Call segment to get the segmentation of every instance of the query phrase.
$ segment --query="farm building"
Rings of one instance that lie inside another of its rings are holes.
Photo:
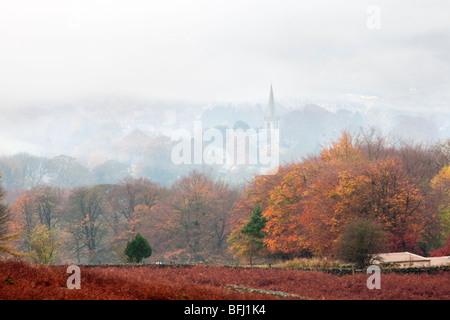
[[[419,255],[408,252],[397,252],[393,253],[383,253],[378,255],[379,261],[376,263],[387,263],[394,264],[398,265],[402,267],[408,267],[412,266],[416,267],[425,266],[435,266],[450,265],[450,256],[436,257],[423,257]]]

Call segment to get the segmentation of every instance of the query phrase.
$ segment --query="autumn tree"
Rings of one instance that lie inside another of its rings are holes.
[[[246,255],[246,247],[243,235],[240,231],[249,220],[251,213],[255,207],[260,206],[264,216],[269,217],[269,220],[266,226],[266,231],[268,230],[271,220],[266,210],[271,200],[271,192],[279,186],[283,180],[284,176],[295,170],[295,166],[291,164],[286,164],[288,165],[281,166],[275,175],[258,175],[253,178],[255,179],[250,180],[235,204],[230,217],[231,230],[229,240],[231,251],[237,256],[242,256]],[[268,243],[267,234],[264,241],[267,247],[276,242]],[[276,217],[273,221],[277,221]]]
[[[13,240],[18,237],[18,234],[11,234],[9,228],[8,229],[11,217],[10,212],[8,206],[4,203],[5,197],[5,191],[0,183],[0,254],[5,253],[15,255],[19,254],[13,249],[9,243],[12,239]]]
[[[341,159],[345,160],[360,155],[361,151],[357,148],[355,143],[355,139],[348,131],[343,131],[340,137],[335,141],[331,142],[330,146],[324,148],[321,153],[321,158],[326,161],[331,161],[334,159]]]
[[[17,246],[19,250],[25,250],[29,247],[30,243],[30,237],[33,229],[37,223],[37,218],[35,212],[34,198],[31,194],[31,192],[26,192],[17,199],[10,209],[11,217],[11,226],[14,230],[14,231],[22,234],[22,240]]]
[[[211,243],[210,230],[210,218],[213,213],[211,209],[210,197],[211,185],[206,177],[199,173],[194,173],[189,176],[176,181],[170,191],[171,197],[168,204],[168,223],[167,228],[172,235],[174,239],[173,243],[176,248],[181,248],[186,258],[196,261],[200,261],[204,259],[204,249]]]
[[[286,173],[280,184],[273,188],[270,192],[270,198],[264,214],[268,219],[265,230],[267,234],[264,240],[265,244],[270,252],[290,257],[306,255],[312,252],[313,244],[314,240],[308,236],[309,234],[308,227],[318,231],[313,234],[320,237],[318,230],[313,221],[308,220],[305,204],[306,199],[310,196],[307,192],[311,184],[315,180],[319,170],[317,159],[310,159],[300,164],[293,166],[293,170]]]
[[[229,234],[230,213],[237,198],[237,193],[222,182],[216,181],[204,173],[193,171],[187,176],[175,181],[164,200],[159,206],[158,210],[164,218],[164,229],[170,236],[170,241],[173,251],[177,251],[180,259],[187,260],[199,261],[216,254],[224,255],[224,244]]]
[[[239,200],[233,213],[236,220],[241,220],[240,218],[248,219],[249,212],[251,212],[258,204],[263,210],[268,206],[270,199],[270,192],[281,184],[285,176],[295,168],[295,164],[288,164],[280,166],[279,170],[275,174],[267,175],[256,175],[253,179],[249,181]]]
[[[0,207],[0,242],[1,240],[0,252],[7,252],[9,251],[5,245],[3,243],[7,241],[8,229],[8,223],[10,219],[9,211],[7,207],[3,204],[1,204]]]
[[[387,242],[390,250],[418,251],[418,244],[423,238],[426,222],[430,218],[423,191],[416,184],[416,180],[411,179],[400,158],[381,155],[381,150],[371,152],[380,153],[370,158],[367,154],[360,149],[357,139],[344,132],[340,138],[322,151],[320,157],[311,157],[280,170],[281,176],[274,178],[256,177],[236,207],[243,208],[256,199],[261,199],[263,214],[268,220],[265,230],[264,244],[271,253],[290,257],[302,255],[333,255],[336,250],[336,244],[347,223],[358,218],[368,218],[376,220],[387,234]],[[234,230],[239,230],[246,222],[242,218],[234,225]],[[263,188],[257,183],[264,180],[275,182]]]
[[[359,171],[344,171],[340,173],[339,182],[334,192],[330,195],[337,200],[334,209],[335,228],[339,232],[339,226],[354,217],[367,217],[377,219],[389,236],[389,246],[391,250],[414,251],[424,229],[423,210],[423,196],[415,185],[410,182],[401,164],[398,160],[389,159],[384,161],[367,162]]]
[[[32,192],[34,200],[34,209],[36,213],[40,223],[46,225],[50,229],[54,228],[58,222],[59,213],[62,196],[62,192],[59,188],[48,186],[39,186],[34,188]]]
[[[22,234],[20,243],[17,244],[19,250],[29,251],[31,232],[37,225],[45,225],[49,230],[54,229],[59,227],[61,218],[63,193],[59,188],[48,186],[35,186],[21,195],[12,205],[10,210],[12,218],[11,225],[15,232]]]
[[[62,199],[62,191],[58,188],[47,186],[36,186],[21,195],[11,208],[11,210],[16,218],[23,220],[21,221],[26,227],[27,231],[34,227],[35,223],[39,223],[45,225],[49,228],[54,228],[59,222]]]
[[[430,182],[437,173],[445,166],[449,164],[450,154],[449,141],[438,141],[433,144],[425,143],[415,143],[401,139],[392,135],[386,136],[374,129],[364,130],[362,128],[358,134],[356,143],[358,148],[362,150],[371,160],[385,161],[389,159],[401,163],[403,173],[410,183],[416,187],[422,198],[421,213],[420,213],[423,224],[421,235],[418,245],[424,254],[440,245],[442,241],[437,213],[439,209],[439,196],[432,187]]]
[[[32,229],[29,239],[29,246],[28,248],[29,256],[34,263],[41,264],[53,264],[57,262],[58,256],[58,249],[60,248],[61,242],[59,239],[59,230],[54,228],[49,228],[45,225],[40,224]]]
[[[129,238],[135,236],[138,231],[147,237],[153,232],[156,224],[152,216],[154,209],[162,194],[162,188],[154,182],[146,178],[125,177],[119,180],[108,193],[105,204],[108,210],[105,223],[112,232],[109,243],[109,245],[119,260],[124,246]],[[151,243],[157,243],[153,237]]]
[[[336,219],[335,212],[338,199],[334,194],[341,178],[340,173],[350,170],[357,170],[363,162],[363,156],[354,145],[353,139],[348,133],[344,133],[340,139],[323,150],[319,158],[312,157],[294,165],[292,170],[285,174],[278,186],[274,187],[270,193],[270,200],[264,214],[269,220],[266,227],[267,236],[264,243],[272,253],[281,253],[286,256],[291,257],[314,254],[319,255],[332,254],[333,246],[338,236],[341,220]]]
[[[80,187],[73,190],[70,196],[66,216],[66,229],[72,236],[72,242],[75,246],[74,249],[79,260],[85,251],[90,264],[99,260],[99,251],[107,231],[105,224],[107,212],[105,204],[105,200],[110,189],[109,185],[97,185],[90,187]]]
[[[108,200],[110,202],[110,206],[132,226],[133,220],[133,213],[137,205],[144,205],[148,207],[151,207],[155,205],[159,194],[159,187],[157,184],[146,178],[140,178],[126,177],[121,179],[118,184],[114,186],[109,195]]]

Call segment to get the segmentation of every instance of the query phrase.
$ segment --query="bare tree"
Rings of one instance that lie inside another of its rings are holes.
[[[238,192],[230,188],[221,182],[215,181],[208,175],[195,171],[188,176],[180,179],[176,181],[168,192],[170,194],[164,199],[161,209],[165,217],[165,231],[170,235],[169,238],[173,249],[181,249],[184,253],[184,259],[191,259],[197,261],[202,260],[211,255],[223,252],[224,247],[223,245],[229,234],[230,230],[230,215],[229,213],[237,199]]]
[[[97,262],[99,249],[102,245],[102,241],[107,232],[105,221],[107,213],[106,211],[105,200],[110,187],[103,185],[99,185],[91,187],[81,187],[74,189],[69,199],[66,222],[68,224],[67,229],[72,235],[74,247],[76,251],[77,257],[79,261],[82,249],[86,250],[89,263]]]
[[[120,180],[119,184],[114,187],[111,192],[109,198],[110,205],[114,210],[125,218],[128,223],[130,223],[133,217],[133,213],[137,205],[144,205],[151,207],[156,204],[159,194],[159,187],[157,184],[146,178],[139,178],[127,177]]]

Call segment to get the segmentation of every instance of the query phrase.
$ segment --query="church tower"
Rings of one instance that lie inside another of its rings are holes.
[[[270,93],[268,106],[267,113],[265,119],[265,126],[264,124],[265,129],[279,129],[278,126],[279,125],[278,121],[278,117],[276,117],[275,110],[274,96],[273,93],[272,84],[270,88]]]

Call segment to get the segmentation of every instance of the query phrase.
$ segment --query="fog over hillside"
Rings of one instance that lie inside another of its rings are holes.
[[[179,129],[193,130],[195,121],[201,121],[204,129],[263,128],[268,106],[270,85],[274,90],[276,115],[279,119],[280,139],[280,162],[289,162],[320,151],[321,147],[336,138],[342,130],[356,131],[376,127],[382,132],[419,143],[429,143],[450,138],[450,62],[449,3],[443,0],[430,2],[414,1],[351,1],[343,3],[322,0],[307,4],[292,0],[206,1],[199,0],[139,1],[61,1],[0,0],[0,153],[4,184],[9,188],[22,188],[38,182],[18,177],[18,168],[24,166],[25,152],[30,158],[75,165],[84,170],[72,184],[95,183],[112,183],[124,175],[145,176],[162,183],[168,183],[192,169],[209,170],[205,164],[175,165],[171,158],[174,142],[170,137]],[[241,182],[252,175],[253,169],[215,166],[212,171],[232,182]],[[38,183],[52,182],[46,173]]]
[[[264,127],[264,116],[267,110],[267,101],[226,102],[214,105],[163,101],[147,101],[122,98],[90,98],[71,101],[67,104],[49,103],[27,109],[35,112],[14,113],[14,122],[10,121],[12,116],[3,116],[0,132],[2,139],[2,169],[13,166],[5,160],[22,153],[50,160],[62,155],[69,157],[92,173],[74,184],[97,183],[112,183],[127,175],[144,176],[161,183],[166,184],[194,169],[210,170],[233,183],[243,182],[252,175],[255,169],[247,165],[236,173],[229,167],[201,165],[175,165],[171,158],[171,152],[176,142],[170,139],[176,129],[184,128],[192,132],[195,121],[201,121],[203,128],[256,129]],[[310,154],[316,154],[345,130],[355,133],[362,129],[376,128],[386,135],[390,134],[415,143],[429,143],[450,138],[450,126],[448,112],[410,112],[393,107],[389,108],[377,99],[351,97],[346,100],[324,101],[318,100],[294,100],[278,98],[275,91],[276,113],[279,118],[280,140],[280,163],[298,160]]]

